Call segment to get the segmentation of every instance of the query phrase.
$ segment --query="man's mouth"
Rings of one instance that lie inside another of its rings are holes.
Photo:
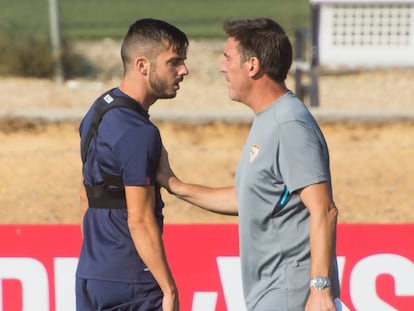
[[[183,78],[179,78],[181,79],[176,80],[174,84],[174,87],[177,91],[180,87],[179,83],[180,84],[183,80]]]

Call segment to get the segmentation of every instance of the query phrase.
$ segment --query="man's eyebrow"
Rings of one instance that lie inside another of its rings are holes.
[[[179,56],[175,56],[170,58],[166,61],[169,62],[184,61],[186,60],[186,57]]]

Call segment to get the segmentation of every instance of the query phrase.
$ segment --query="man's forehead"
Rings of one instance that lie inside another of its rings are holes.
[[[170,59],[186,59],[186,51],[174,51],[173,47],[170,47],[163,50],[159,53],[159,56]]]
[[[237,47],[239,43],[234,37],[228,37],[227,40],[227,44],[228,46]]]
[[[239,54],[239,42],[232,37],[229,37],[227,40],[225,48],[224,53],[230,55]]]

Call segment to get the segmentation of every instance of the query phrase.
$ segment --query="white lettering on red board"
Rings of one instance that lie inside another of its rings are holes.
[[[226,311],[247,311],[243,297],[241,274],[240,258],[235,256],[233,257],[217,257],[217,263],[224,296],[226,304]],[[194,292],[192,311],[215,311],[216,305],[217,293],[211,292]],[[347,307],[339,302],[340,306],[336,309],[339,311],[350,311]],[[202,302],[198,300],[202,297]]]
[[[376,254],[364,258],[355,265],[350,276],[350,291],[351,301],[357,310],[370,310],[393,311],[399,311],[379,298],[376,292],[376,279],[379,275],[388,274],[393,277],[395,285],[395,296],[414,296],[414,288],[413,284],[414,276],[414,263],[410,260],[402,256],[393,254]]]
[[[36,259],[27,257],[9,257],[5,258],[0,258],[0,311],[3,307],[3,291],[1,287],[2,280],[11,279],[20,281],[22,289],[22,311],[30,311],[49,310],[49,286],[47,270],[43,264]],[[78,258],[74,257],[66,258],[54,258],[54,263],[55,297],[56,311],[71,311],[75,310],[75,274]]]
[[[2,279],[14,279],[19,280],[22,284],[22,311],[49,310],[49,288],[47,271],[43,264],[35,259],[31,258],[17,257],[11,257],[7,258],[0,258],[0,287],[1,291],[0,302],[0,306],[3,307],[3,300]]]
[[[395,284],[395,295],[414,297],[414,287],[411,282],[414,278],[414,263],[405,257],[394,254],[376,254],[364,258],[355,264],[349,276],[351,302],[357,310],[377,310],[392,311],[397,310],[378,297],[376,290],[376,280],[379,275],[388,274],[393,277]],[[36,259],[28,257],[2,257],[0,261],[0,310],[2,310],[3,302],[3,291],[1,285],[3,280],[11,279],[20,281],[22,289],[22,311],[49,310],[50,303],[48,273],[43,263]],[[55,301],[56,311],[75,311],[75,274],[78,257],[56,257],[54,263]],[[226,305],[228,311],[246,311],[243,300],[239,257],[218,256],[217,265]],[[193,295],[192,311],[215,311],[218,293],[213,291],[206,292],[198,291]],[[342,280],[346,257],[337,257],[340,280]],[[342,310],[349,310],[346,306],[342,304]]]
[[[54,258],[54,268],[55,273],[54,277],[55,283],[55,299],[56,311],[72,311],[76,309],[75,304],[75,276],[78,258]]]

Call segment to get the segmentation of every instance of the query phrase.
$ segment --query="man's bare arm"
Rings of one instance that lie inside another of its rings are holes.
[[[235,190],[234,186],[217,188],[204,186],[195,184],[184,183],[175,177],[171,177],[169,182],[170,192],[174,194],[181,199],[206,210],[216,213],[227,215],[238,215],[238,208]]]
[[[164,295],[163,303],[166,310],[178,310],[178,295],[175,283],[173,279],[172,274],[168,265],[164,249],[161,233],[154,214],[155,196],[155,191],[154,186],[126,186],[125,189],[127,202],[128,216],[128,225],[130,232],[138,253],[152,274],[159,285]]]
[[[157,174],[157,180],[159,184],[165,188],[171,193],[184,200],[194,205],[212,212],[228,215],[238,215],[238,208],[235,190],[234,186],[217,188],[194,184],[186,183],[177,178],[170,165],[167,151],[163,148]]]
[[[308,186],[300,191],[300,196],[310,213],[310,236],[311,262],[310,279],[318,276],[329,277],[332,270],[332,263],[334,258],[336,243],[336,228],[338,211],[333,200],[327,183],[321,183]],[[306,310],[335,310],[333,302],[331,288],[329,287],[322,290],[311,288],[311,293],[309,297]]]

